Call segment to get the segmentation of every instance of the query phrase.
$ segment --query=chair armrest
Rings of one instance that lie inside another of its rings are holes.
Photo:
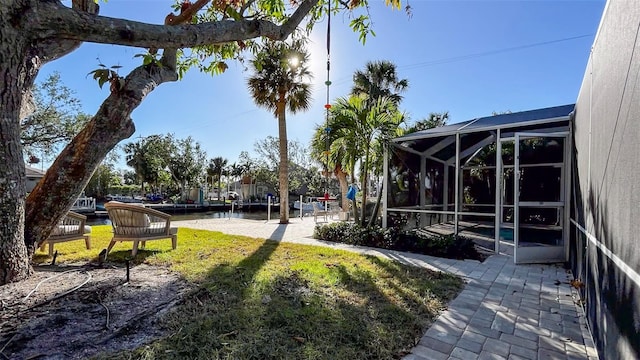
[[[71,211],[69,211],[66,215],[66,217],[76,219],[83,222],[86,222],[87,217],[84,215]]]
[[[63,224],[65,224],[65,226],[67,221],[68,221],[72,222],[73,226],[77,224],[79,226],[78,233],[80,234],[84,234],[84,230],[86,223],[87,217],[84,215],[71,211],[69,211],[63,220]]]

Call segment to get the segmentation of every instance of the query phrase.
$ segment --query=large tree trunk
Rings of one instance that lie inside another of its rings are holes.
[[[20,141],[20,119],[29,115],[33,110],[31,89],[40,68],[45,62],[52,61],[69,53],[80,45],[79,41],[42,39],[38,41],[32,41],[30,32],[18,25],[24,25],[24,18],[37,2],[16,0],[5,3],[0,7],[0,40],[0,114],[0,284],[22,280],[31,274],[30,258],[32,253],[25,242],[25,212],[26,204],[25,171],[22,148]],[[93,1],[81,0],[73,0],[72,8],[95,15],[99,8]]]
[[[174,51],[165,50],[164,65],[152,64],[138,67],[126,77],[124,87],[111,93],[93,118],[62,152],[49,169],[44,177],[30,194],[27,200],[25,223],[25,240],[30,256],[34,252],[38,245],[48,237],[56,223],[67,213],[90,179],[93,173],[107,154],[118,142],[131,136],[136,131],[130,115],[147,95],[163,82],[176,80]]]
[[[31,86],[29,70],[26,66],[24,59],[28,50],[28,45],[17,29],[6,26],[0,26],[0,82],[0,265],[0,284],[22,280],[30,275],[30,268],[29,259],[24,241],[24,211],[26,190],[25,185],[25,167],[20,139],[20,115],[22,103],[23,91]],[[0,19],[7,22],[10,18],[8,12],[12,10],[2,5],[0,9]]]
[[[284,94],[280,94],[280,97],[278,101],[276,110],[278,117],[279,145],[280,160],[279,169],[279,181],[280,203],[280,224],[287,224],[289,221],[289,205],[288,196],[289,192],[288,175],[288,144],[286,127],[285,104],[286,106]]]
[[[79,46],[82,41],[146,47],[185,47],[241,40],[264,36],[277,40],[285,39],[299,24],[318,0],[304,0],[284,24],[278,25],[266,20],[226,21],[179,27],[166,27],[97,16],[98,7],[93,0],[72,0],[73,11],[57,1],[25,0],[3,0],[0,9],[0,257],[0,285],[26,278],[30,272],[29,259],[38,244],[47,238],[58,220],[64,216],[87,183],[104,156],[121,140],[133,135],[134,127],[129,115],[154,88],[163,82],[176,80],[176,49],[164,49],[161,65],[155,63],[140,67],[131,72],[122,86],[112,92],[91,121],[63,151],[25,202],[25,171],[20,136],[20,117],[28,113],[27,99],[40,66],[67,54]]]

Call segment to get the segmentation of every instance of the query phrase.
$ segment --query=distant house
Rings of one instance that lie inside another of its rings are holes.
[[[25,166],[25,172],[27,181],[26,182],[26,189],[27,193],[31,192],[39,181],[44,177],[45,173],[45,171],[26,165]]]

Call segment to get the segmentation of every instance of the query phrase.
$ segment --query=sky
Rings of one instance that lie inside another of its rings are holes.
[[[408,115],[410,122],[424,119],[429,113],[449,111],[451,124],[504,111],[514,112],[574,103],[577,98],[591,48],[606,0],[411,0],[412,16],[384,6],[384,0],[369,0],[375,37],[369,37],[363,46],[348,26],[348,15],[333,16],[331,24],[331,62],[329,99],[347,96],[351,89],[353,72],[364,68],[368,61],[389,60],[396,65],[399,78],[409,80],[409,87],[400,106]],[[235,163],[242,150],[254,155],[254,143],[269,136],[278,137],[277,122],[272,113],[255,105],[246,86],[246,79],[252,74],[239,63],[231,62],[228,70],[222,75],[212,76],[192,69],[178,82],[163,84],[153,91],[132,114],[136,129],[134,135],[120,143],[125,144],[149,135],[173,133],[178,138],[192,137],[199,142],[209,158],[221,156]],[[134,55],[146,50],[137,48],[85,43],[76,51],[43,67],[37,81],[43,80],[54,71],[60,72],[63,83],[74,91],[82,103],[84,112],[94,114],[108,94],[108,85],[101,89],[88,73],[97,68],[99,63],[122,66],[118,73],[125,75],[141,63]],[[326,85],[327,74],[326,22],[320,22],[313,31],[310,44],[313,97],[310,111],[287,115],[288,138],[308,145],[316,126],[325,122]],[[110,0],[101,4],[101,15],[159,24],[170,11],[171,0]],[[124,168],[124,158],[117,167]]]

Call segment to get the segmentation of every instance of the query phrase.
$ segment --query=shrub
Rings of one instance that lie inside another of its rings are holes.
[[[402,231],[395,227],[384,229],[378,226],[368,227],[362,227],[354,223],[338,222],[330,224],[316,225],[314,232],[314,238],[323,240],[348,244],[374,247],[395,250],[412,252],[440,257],[459,259],[473,259],[482,260],[482,256],[477,251],[472,240],[461,236],[449,235],[437,235],[429,234],[419,230]]]
[[[342,222],[330,223],[332,224],[316,225],[314,232],[314,238],[328,241],[337,242],[353,245],[359,245],[377,247],[389,248],[389,243],[393,241],[389,231],[387,231],[378,226],[368,227],[362,227],[354,223]]]
[[[347,222],[336,222],[331,224],[321,225],[316,225],[314,232],[314,238],[328,241],[345,243],[349,243],[346,238],[350,231],[351,224]]]

